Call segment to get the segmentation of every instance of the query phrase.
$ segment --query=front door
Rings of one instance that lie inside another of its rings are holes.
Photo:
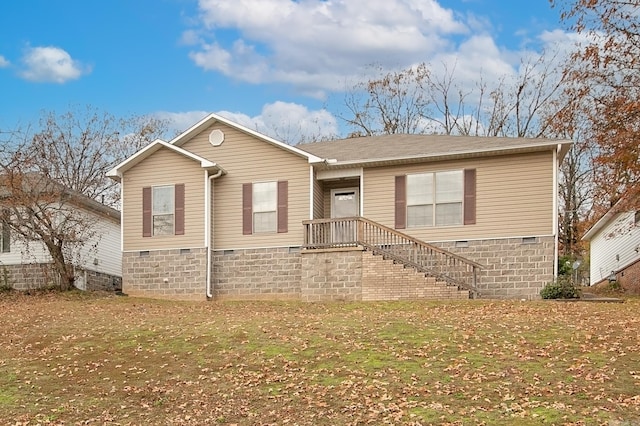
[[[359,216],[359,193],[357,188],[347,188],[343,189],[333,189],[331,192],[331,219],[337,218],[354,217]],[[332,226],[332,243],[348,242],[352,242],[356,241],[356,222],[335,222]]]

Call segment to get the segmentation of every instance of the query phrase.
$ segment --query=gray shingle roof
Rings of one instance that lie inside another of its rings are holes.
[[[299,148],[324,159],[334,159],[339,162],[358,163],[413,159],[435,157],[451,157],[494,154],[501,153],[535,151],[555,147],[559,144],[570,144],[572,141],[564,140],[545,139],[461,136],[437,135],[416,135],[396,134],[353,138],[297,145]]]

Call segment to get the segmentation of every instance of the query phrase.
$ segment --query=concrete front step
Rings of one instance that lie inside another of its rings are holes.
[[[366,250],[363,254],[363,267],[362,300],[399,300],[432,299],[440,300],[445,299],[470,299],[469,290],[459,290],[454,286],[450,286],[443,282],[438,281],[433,277],[428,277],[412,268],[396,262],[390,259],[385,259]]]

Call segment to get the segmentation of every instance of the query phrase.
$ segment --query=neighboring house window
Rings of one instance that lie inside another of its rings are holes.
[[[407,227],[424,227],[458,225],[463,224],[467,225],[475,223],[475,170],[459,170],[407,175],[396,177],[396,201],[395,212],[397,229],[403,229]]]
[[[177,185],[167,185],[143,188],[143,236],[146,237],[168,235],[184,235],[184,184]]]
[[[283,233],[288,231],[288,182],[285,181],[273,182],[248,183],[243,185],[243,234],[247,235],[255,233],[276,232]]]
[[[0,224],[0,249],[2,253],[5,253],[10,252],[10,228],[8,224],[4,222],[3,222],[1,223]]]
[[[635,212],[634,220],[635,226],[640,226],[640,210]]]

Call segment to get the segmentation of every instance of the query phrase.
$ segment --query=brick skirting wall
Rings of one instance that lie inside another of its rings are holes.
[[[343,249],[308,250],[302,251],[302,279],[300,283],[302,301],[308,301],[344,300],[349,301],[362,300],[362,286],[363,274],[362,249],[354,248],[347,248]]]
[[[469,293],[425,277],[411,269],[357,248],[318,250],[305,250],[285,247],[281,248],[222,250],[212,252],[212,294],[215,299],[255,300],[260,299],[293,299],[307,301],[343,300],[347,301],[364,300],[439,299],[468,299]],[[482,298],[516,298],[537,299],[542,288],[553,279],[554,237],[533,237],[526,239],[519,238],[433,244],[486,266],[479,273],[478,289]],[[206,291],[206,248],[186,250],[162,250],[147,252],[131,252],[123,254],[123,290],[126,294],[150,297],[162,297],[178,299],[204,299]]]
[[[637,295],[640,294],[640,259],[639,259],[622,269],[616,272],[616,280],[625,291],[629,294]],[[608,279],[604,279],[593,285],[598,286],[608,282]]]
[[[192,300],[206,300],[206,282],[207,250],[203,248],[192,248],[190,249],[179,249],[127,252],[123,253],[123,272],[122,289],[125,294],[135,296],[153,297]]]
[[[212,255],[213,263],[213,296],[217,299],[241,299],[245,300],[260,299],[300,299],[301,263],[301,257],[299,248],[279,248],[251,249],[214,251]]]
[[[541,289],[554,279],[555,245],[555,237],[533,237],[525,239],[515,238],[461,242],[435,243],[431,244],[486,266],[480,273],[478,289],[482,298],[509,298],[539,299]],[[469,247],[460,247],[465,245]]]
[[[10,287],[16,290],[23,291],[48,287],[59,286],[60,281],[59,276],[54,270],[53,265],[46,263],[26,263],[28,264],[0,265],[0,285]]]
[[[457,286],[450,286],[443,282],[437,282],[434,277],[428,277],[412,268],[406,268],[401,264],[395,263],[391,260],[386,260],[367,251],[362,253],[362,300],[400,300],[433,299],[441,300],[450,299],[470,299],[469,291],[463,290],[458,290]]]
[[[85,288],[88,291],[118,291],[122,290],[122,278],[120,277],[111,275],[96,271],[90,270],[86,270],[86,276],[85,274],[86,279]]]
[[[60,279],[52,264],[48,263],[28,263],[30,264],[0,265],[0,286],[7,286],[17,290],[22,291],[52,287],[58,287],[60,284]],[[85,275],[86,279],[85,288],[92,291],[100,290],[105,291],[113,291],[121,289],[121,277],[114,276],[95,271],[87,270]],[[82,275],[83,271],[76,271]]]

